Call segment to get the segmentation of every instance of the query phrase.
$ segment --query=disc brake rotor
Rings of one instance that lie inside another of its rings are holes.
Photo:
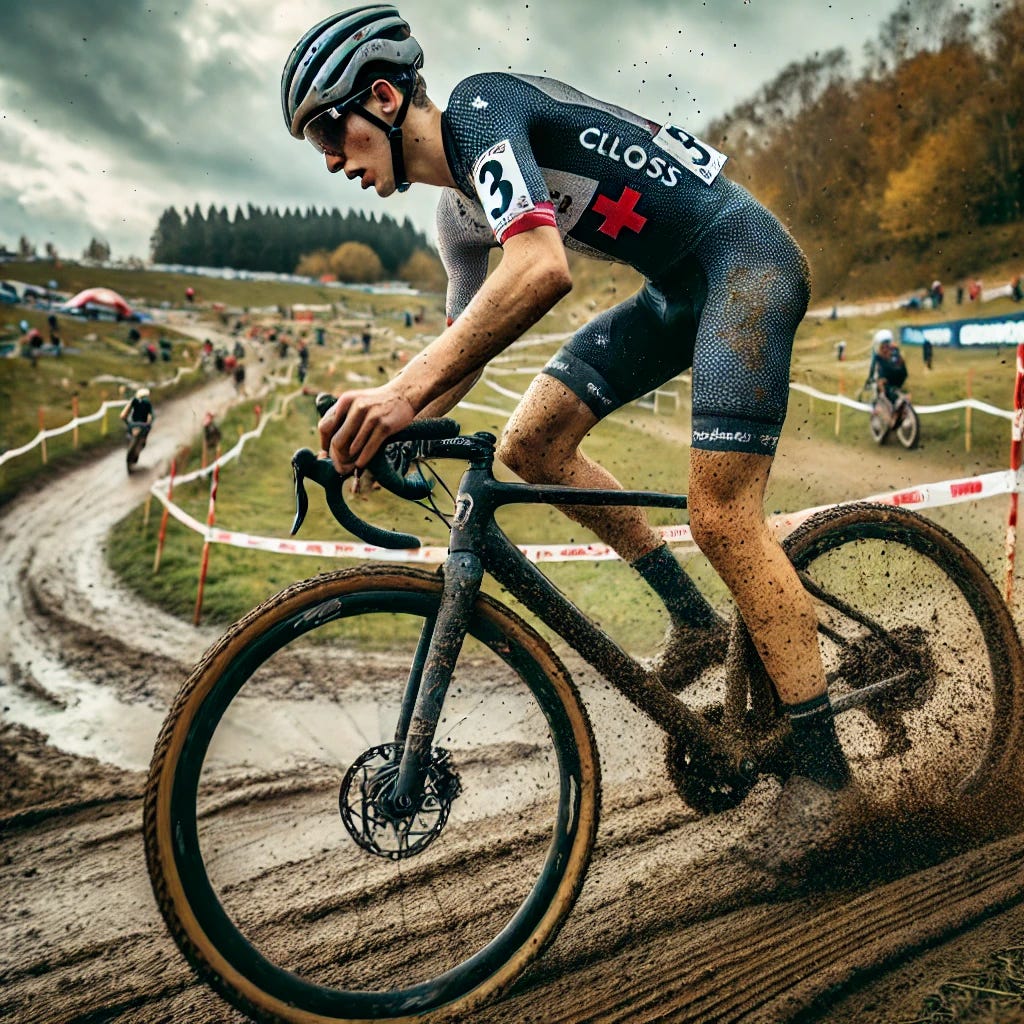
[[[339,808],[345,828],[360,847],[377,856],[392,860],[404,859],[421,852],[440,835],[448,818],[452,804],[461,791],[459,776],[452,766],[450,753],[440,748],[432,750],[421,797],[413,807],[397,809],[394,798],[403,746],[394,742],[369,748],[351,766],[343,779],[339,795]]]

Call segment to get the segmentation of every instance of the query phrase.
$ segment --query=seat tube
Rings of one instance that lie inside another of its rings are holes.
[[[483,569],[479,556],[469,552],[453,552],[445,562],[444,583],[440,607],[430,640],[416,701],[408,727],[395,794],[397,808],[415,806],[422,789],[425,767],[429,764],[431,749],[442,707],[456,662],[461,650],[482,582]]]

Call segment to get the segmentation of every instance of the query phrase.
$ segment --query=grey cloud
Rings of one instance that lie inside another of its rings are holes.
[[[95,144],[114,157],[177,167],[205,157],[213,147],[224,146],[224,125],[210,119],[206,111],[217,108],[244,111],[247,87],[255,84],[255,73],[213,37],[213,54],[203,61],[190,51],[181,33],[194,13],[195,4],[187,0],[172,7],[157,2],[56,0],[48,3],[15,1],[4,10],[4,32],[0,42],[0,64],[6,69],[2,90],[7,106],[65,130],[77,140]],[[199,96],[191,101],[185,91],[193,87]]]
[[[278,76],[283,58],[305,27],[355,0],[305,0],[300,8],[283,0],[5,0],[0,40],[0,108],[17,116],[0,124],[0,144],[6,157],[39,164],[10,125],[25,114],[75,140],[93,153],[93,169],[107,169],[103,179],[137,206],[134,187],[156,196],[163,205],[209,205],[350,206],[412,218],[418,226],[432,234],[432,190],[418,186],[406,197],[382,201],[327,173],[310,148],[291,139],[283,129],[278,104]],[[855,8],[830,0],[636,0],[629,5],[603,0],[397,0],[427,51],[426,73],[432,97],[442,105],[455,82],[474,71],[507,67],[564,78],[587,92],[650,116],[686,117],[695,130],[753,92],[789,62],[824,47],[847,44],[853,52],[901,0],[859,0]],[[36,240],[44,240],[60,217],[63,231],[81,237],[105,228],[90,223],[89,200],[67,194],[64,211],[37,212]],[[0,197],[0,243],[30,226],[16,196]],[[149,235],[111,224],[105,230],[118,255],[147,252]],[[490,37],[474,36],[469,24],[491,25]],[[187,41],[203,25],[201,45]],[[154,225],[161,209],[145,209]]]

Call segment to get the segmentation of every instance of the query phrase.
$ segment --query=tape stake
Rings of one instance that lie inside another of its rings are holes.
[[[1010,460],[1010,469],[1014,479],[1014,486],[1009,495],[1008,519],[1006,539],[1006,571],[1004,591],[1007,604],[1012,606],[1014,591],[1015,552],[1020,479],[1022,436],[1024,432],[1024,343],[1017,346],[1016,373],[1014,392],[1014,412],[1011,437]]]

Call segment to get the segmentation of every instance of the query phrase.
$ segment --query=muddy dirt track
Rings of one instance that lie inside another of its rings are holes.
[[[606,758],[603,809],[597,849],[580,902],[552,948],[499,1004],[478,1012],[473,1022],[671,1021],[675,1022],[914,1021],[924,996],[992,951],[1020,944],[1024,931],[1024,834],[1011,829],[976,840],[964,832],[971,825],[925,815],[874,821],[840,865],[798,861],[783,873],[764,870],[741,852],[769,819],[775,790],[763,783],[741,807],[714,818],[699,818],[680,801],[663,777],[659,739],[605,685],[570,660],[592,715],[599,749]],[[0,751],[3,911],[0,926],[0,1021],[79,1024],[242,1021],[241,1017],[194,979],[163,928],[146,876],[141,836],[142,776],[167,702],[215,634],[161,615],[125,594],[103,564],[107,528],[138,502],[177,444],[196,430],[203,413],[230,400],[226,384],[166,405],[137,475],[126,481],[122,451],[113,452],[12,503],[0,516],[0,693],[4,710]],[[256,789],[236,813],[250,814],[281,796]],[[485,893],[501,868],[484,862],[476,882]]]

